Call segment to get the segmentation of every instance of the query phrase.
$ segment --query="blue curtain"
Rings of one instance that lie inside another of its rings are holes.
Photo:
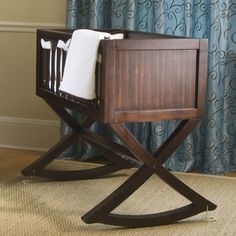
[[[170,158],[165,162],[165,167],[177,171],[191,171],[195,169],[205,173],[214,174],[223,174],[230,171],[236,171],[236,4],[235,0],[189,0],[185,1],[181,0],[69,0],[67,11],[67,27],[72,28],[120,28],[139,31],[163,33],[163,34],[202,38],[209,38],[209,57],[208,82],[205,117]],[[165,122],[137,123],[127,124],[128,128],[147,149],[152,152],[156,150],[178,124],[179,121],[167,121]],[[92,156],[96,158],[96,154],[90,146],[82,142],[78,142],[65,152],[64,156],[73,156],[78,155],[83,159],[87,159]],[[107,135],[117,141],[113,135],[100,124],[96,124],[91,127],[95,131]],[[68,127],[62,123],[61,130],[63,136],[68,132]],[[84,118],[79,114],[73,114],[81,121]]]

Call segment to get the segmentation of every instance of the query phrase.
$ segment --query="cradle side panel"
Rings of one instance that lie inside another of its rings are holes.
[[[95,101],[87,100],[63,93],[59,89],[60,83],[62,79],[66,57],[66,52],[58,47],[57,49],[57,44],[60,39],[65,42],[72,37],[72,31],[68,30],[37,30],[37,69],[36,90],[36,94],[41,97],[48,102],[62,106],[79,112],[87,116],[97,120],[101,120],[101,113],[99,107]],[[52,50],[43,49],[41,43],[41,39],[50,42],[52,46]]]
[[[156,40],[127,40],[117,41],[115,56],[115,74],[114,89],[116,97],[113,106],[114,115],[113,122],[138,121],[149,121],[167,119],[185,119],[196,118],[202,115],[202,112],[197,112],[202,108],[204,101],[206,74],[206,68],[202,65],[207,64],[206,58],[200,55],[207,50],[206,46],[200,53],[199,48],[199,40],[195,39],[160,39]],[[198,71],[201,67],[201,72]]]
[[[116,79],[115,83],[117,94],[118,94],[115,106],[116,111],[143,110],[171,109],[180,108],[195,108],[195,97],[196,77],[196,50],[151,50],[149,51],[117,51],[117,62]]]

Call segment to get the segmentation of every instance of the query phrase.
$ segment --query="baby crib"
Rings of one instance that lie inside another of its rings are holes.
[[[129,161],[123,158],[122,154],[140,161],[144,164],[126,181],[105,199],[82,217],[83,221],[87,223],[101,223],[129,227],[138,227],[153,226],[173,223],[207,210],[214,210],[217,206],[203,197],[182,182],[166,169],[162,165],[184,140],[204,115],[205,93],[206,89],[208,48],[206,39],[195,39],[166,36],[158,34],[136,32],[125,30],[103,30],[111,34],[124,33],[124,40],[101,40],[98,51],[99,59],[96,65],[96,98],[92,100],[83,99],[60,91],[59,87],[61,82],[67,53],[65,49],[57,47],[59,39],[66,43],[71,38],[73,31],[65,29],[58,30],[37,30],[37,72],[36,93],[72,128],[72,132],[63,138],[53,147],[36,161],[21,171],[26,176],[39,176],[59,180],[77,180],[97,178],[119,170],[132,167]],[[183,207],[168,211],[149,215],[119,215],[110,213],[153,175],[157,175],[171,187],[188,199],[191,203]],[[81,171],[52,170],[44,168],[73,143],[76,138],[83,139],[104,155],[109,160],[109,164],[91,169]],[[155,153],[149,153],[126,128],[122,123],[127,122],[141,122],[160,121],[162,120],[181,120],[179,125]],[[102,122],[115,133],[116,133],[124,145],[119,144],[90,131],[89,127],[96,121]],[[79,112],[87,117],[83,124],[79,124],[68,112],[67,108],[71,110]],[[41,43],[42,39],[50,43],[51,48],[43,48]]]

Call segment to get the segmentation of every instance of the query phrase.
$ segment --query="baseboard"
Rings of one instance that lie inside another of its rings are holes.
[[[34,150],[44,151],[47,150],[59,140],[59,121],[53,120],[45,120],[33,119],[10,117],[0,116],[0,147],[15,148],[19,149]]]

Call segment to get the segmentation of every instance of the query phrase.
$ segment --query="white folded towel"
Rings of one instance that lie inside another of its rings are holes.
[[[63,79],[60,85],[59,90],[63,91],[72,95],[86,99],[91,100],[96,98],[95,87],[95,70],[97,57],[97,53],[99,45],[101,39],[121,39],[125,36],[122,34],[118,34],[112,35],[108,33],[95,31],[91,30],[81,29],[73,32],[73,33],[68,52],[65,65]]]
[[[41,39],[41,45],[43,49],[50,49],[48,50],[52,49],[52,42],[50,41],[46,41],[43,39]]]
[[[57,44],[57,48],[60,48],[64,50],[64,51],[68,51],[69,50],[70,42],[71,44],[71,39],[70,39],[65,42],[61,40],[59,40]]]

